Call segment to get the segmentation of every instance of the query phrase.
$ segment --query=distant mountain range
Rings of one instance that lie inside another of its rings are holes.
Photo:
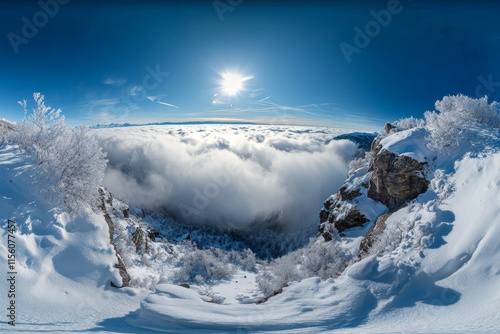
[[[265,125],[261,123],[250,122],[226,121],[223,122],[219,121],[190,121],[186,122],[163,122],[141,123],[125,123],[117,124],[119,123],[103,124],[98,124],[89,127],[95,129],[103,128],[126,127],[143,126],[166,125],[191,125],[214,124],[223,124],[246,125]]]

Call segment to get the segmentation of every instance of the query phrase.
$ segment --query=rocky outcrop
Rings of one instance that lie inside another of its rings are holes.
[[[367,167],[351,173],[350,176],[336,194],[331,196],[324,202],[324,206],[319,214],[320,220],[319,232],[326,241],[332,240],[335,230],[341,233],[346,230],[354,227],[361,226],[370,221],[373,216],[363,211],[365,209],[360,205],[359,200],[363,199],[366,195],[369,177],[369,174],[366,173]]]
[[[352,204],[356,197],[361,196],[361,192],[358,188],[351,191],[347,191],[346,187],[342,187],[337,194],[331,197],[324,202],[324,207],[320,212],[320,233],[327,239],[331,240],[331,235],[328,235],[328,231],[326,223],[333,224],[338,231],[342,231],[349,228],[362,225],[368,221],[369,221],[360,211],[356,204]]]
[[[112,198],[110,194],[107,197],[103,188],[99,188],[99,193],[101,201],[100,208],[102,211],[109,230],[110,243],[114,248],[117,259],[117,263],[113,266],[118,269],[122,280],[121,286],[119,286],[113,282],[110,283],[112,287],[125,287],[129,286],[131,278],[127,271],[124,263],[117,249],[116,245],[114,241],[114,228],[112,220],[109,214],[106,209],[106,203],[112,203]]]
[[[373,141],[371,148],[371,159],[365,166],[355,171],[351,171],[349,176],[345,183],[336,194],[331,196],[324,202],[324,206],[320,212],[320,221],[319,232],[326,241],[332,240],[336,230],[341,236],[347,230],[364,225],[370,221],[373,225],[360,246],[360,255],[367,254],[372,245],[374,240],[385,229],[385,222],[392,212],[396,211],[407,203],[426,191],[429,184],[425,176],[427,163],[416,160],[406,155],[398,155],[384,148],[382,142],[384,138],[397,133],[397,128],[389,123],[385,126],[386,133],[379,136]]]
[[[380,216],[374,225],[370,230],[362,241],[359,250],[358,255],[358,259],[361,259],[368,255],[372,247],[378,236],[382,234],[385,229],[387,220],[393,213],[388,213]]]
[[[370,165],[371,176],[368,187],[368,197],[380,202],[387,206],[390,211],[395,211],[427,190],[429,182],[425,179],[425,172],[426,162],[420,162],[404,155],[397,155],[384,149],[380,143],[383,137],[379,137],[373,142],[372,149],[372,158]]]
[[[132,242],[135,244],[136,248],[136,252],[139,254],[149,250],[148,243],[148,238],[146,234],[141,227],[136,227],[135,231],[132,234]]]

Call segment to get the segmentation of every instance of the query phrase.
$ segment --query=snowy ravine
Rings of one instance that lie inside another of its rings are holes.
[[[120,282],[113,248],[109,243],[109,230],[102,214],[88,211],[72,221],[62,209],[50,206],[37,191],[44,186],[31,184],[34,163],[14,146],[5,145],[0,148],[0,171],[1,179],[0,204],[2,225],[6,226],[8,218],[16,221],[17,319],[15,328],[8,325],[6,290],[0,293],[0,306],[5,314],[0,323],[0,328],[21,332],[108,332],[124,333],[157,331],[177,333],[222,332],[247,333],[277,331],[292,333],[313,333],[334,331],[341,333],[424,333],[497,332],[500,328],[500,242],[500,134],[498,130],[477,127],[473,129],[473,138],[449,155],[437,155],[426,148],[425,128],[416,128],[388,134],[382,143],[386,150],[429,162],[429,190],[398,210],[386,222],[387,227],[372,254],[359,261],[352,261],[339,277],[323,280],[314,277],[291,283],[283,291],[262,304],[238,304],[231,297],[238,286],[233,281],[212,287],[220,296],[229,298],[228,305],[211,303],[195,289],[169,284],[157,284],[154,291],[130,287],[120,289],[112,288],[109,282]],[[7,279],[7,230],[3,228],[0,240],[2,282]],[[337,242],[355,252],[366,229],[359,233],[348,234]],[[135,267],[129,272],[135,276],[141,275],[141,268]],[[138,264],[135,254],[130,261]]]

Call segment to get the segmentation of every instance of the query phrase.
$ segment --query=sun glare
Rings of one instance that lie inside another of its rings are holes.
[[[228,96],[233,96],[238,94],[245,89],[244,83],[249,80],[253,77],[245,77],[238,73],[234,72],[225,72],[221,74],[222,80],[221,89],[222,93]]]

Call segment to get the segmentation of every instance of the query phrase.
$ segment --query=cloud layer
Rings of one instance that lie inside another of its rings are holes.
[[[337,190],[344,180],[347,173],[347,161],[356,151],[355,145],[347,141],[326,141],[341,133],[338,129],[268,126],[218,125],[165,126],[117,128],[96,130],[102,146],[108,155],[109,163],[104,182],[106,187],[116,196],[135,206],[152,209],[165,209],[178,220],[190,223],[215,225],[227,229],[245,230],[257,227],[259,222],[269,221],[287,229],[296,230],[316,223],[318,210],[326,197]]]

